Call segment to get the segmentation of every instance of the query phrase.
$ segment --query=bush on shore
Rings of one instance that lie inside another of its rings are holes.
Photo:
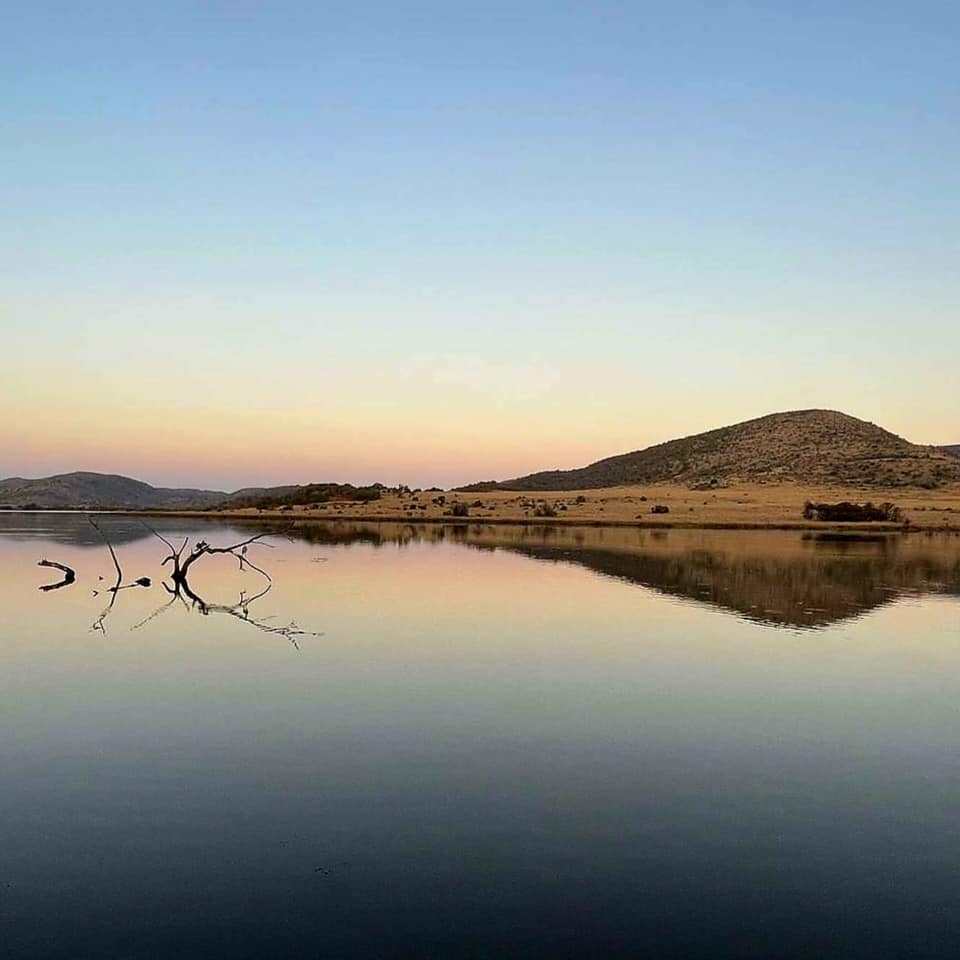
[[[904,522],[905,518],[899,508],[888,502],[876,505],[870,502],[859,504],[844,501],[837,503],[816,503],[809,501],[804,504],[803,517],[808,520],[813,519],[820,521],[867,522],[875,521],[888,522]]]

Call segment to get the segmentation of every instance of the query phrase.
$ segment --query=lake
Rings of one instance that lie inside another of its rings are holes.
[[[960,954],[960,543],[958,535],[849,536],[828,533],[332,523],[269,528],[195,520],[151,521],[168,541],[230,545],[265,530],[271,536],[238,555],[266,571],[270,581],[232,555],[203,555],[190,570],[188,592],[172,590],[166,545],[134,518],[99,517],[128,582],[152,581],[110,593],[117,574],[101,534],[78,514],[0,514],[0,955],[7,959],[79,958],[794,958],[954,957]],[[36,565],[43,558],[74,568],[77,582],[44,592],[62,574]]]

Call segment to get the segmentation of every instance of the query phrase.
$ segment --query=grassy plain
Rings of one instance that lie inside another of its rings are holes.
[[[805,501],[891,502],[901,508],[912,528],[960,530],[960,483],[934,489],[799,485],[790,483],[745,483],[713,490],[694,490],[679,485],[633,486],[576,491],[458,493],[446,491],[422,491],[408,494],[386,493],[380,501],[360,503],[337,502],[260,511],[256,509],[227,510],[218,515],[241,517],[280,517],[288,519],[330,519],[459,522],[472,520],[499,523],[591,524],[661,527],[822,529],[826,528],[901,529],[902,525],[874,523],[834,524],[803,520],[802,511]],[[652,513],[654,506],[668,507],[669,513]]]

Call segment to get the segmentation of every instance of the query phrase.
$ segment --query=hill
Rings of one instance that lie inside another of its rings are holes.
[[[220,502],[227,496],[224,492],[188,489],[160,488],[125,476],[100,474],[91,472],[75,472],[38,479],[11,478],[0,481],[0,505],[19,507],[31,506],[66,509],[75,508],[107,509],[114,508],[169,509],[210,506]]]
[[[941,447],[940,449],[945,451],[950,454],[956,457],[960,458],[960,444],[955,444],[953,445],[946,445]]]
[[[90,472],[75,472],[38,479],[11,478],[0,481],[0,506],[48,509],[205,509],[215,507],[241,508],[246,507],[276,508],[288,504],[301,504],[332,500],[368,500],[380,498],[381,485],[357,488],[347,484],[316,484],[247,488],[230,493],[219,491],[155,487],[142,481],[119,475],[109,475]]]
[[[579,490],[635,484],[678,483],[693,486],[725,485],[734,482],[795,482],[807,484],[846,484],[860,486],[915,486],[931,488],[960,480],[960,460],[938,448],[918,446],[871,423],[831,410],[805,410],[772,414],[692,436],[669,441],[637,451],[606,458],[579,469],[540,472],[505,481],[472,484],[463,491],[506,490]]]

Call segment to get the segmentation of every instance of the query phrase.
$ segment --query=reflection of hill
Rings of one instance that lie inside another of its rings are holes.
[[[41,539],[70,546],[103,548],[104,541],[87,519],[87,515],[80,512],[61,512],[47,511],[32,513],[8,512],[2,511],[0,515],[0,535],[13,540],[30,540]],[[114,546],[129,544],[152,536],[150,530],[138,518],[108,514],[97,514],[97,521]],[[188,519],[165,518],[159,525],[165,533],[174,535],[192,533],[205,522]],[[220,529],[231,529],[220,523]]]
[[[48,512],[30,513],[5,513],[0,513],[0,533],[6,538],[17,540],[30,540],[41,539],[67,545],[83,547],[103,547],[103,539],[91,525],[85,514]],[[115,546],[131,543],[150,535],[143,525],[133,519],[101,516],[99,522]]]
[[[762,556],[733,556],[696,549],[680,554],[647,553],[629,554],[589,550],[573,552],[527,546],[512,549],[538,559],[579,563],[599,573],[647,586],[668,594],[718,606],[759,621],[789,626],[820,626],[854,616],[892,600],[900,592],[930,590],[931,580],[946,572],[921,559],[883,563],[879,558],[811,556],[807,562]],[[954,579],[960,578],[960,569],[954,569]]]
[[[164,520],[158,525],[167,537],[201,533],[216,541],[237,531],[273,533],[321,545],[403,546],[412,543],[454,543],[481,550],[504,550],[540,561],[574,564],[673,596],[711,605],[747,618],[780,625],[816,627],[853,617],[909,593],[937,593],[960,596],[960,537],[948,534],[856,534],[792,531],[656,530],[629,527],[463,524],[417,524],[340,521],[233,522],[194,518]],[[21,539],[45,539],[76,546],[102,547],[102,541],[82,514],[0,514],[0,534]],[[99,519],[113,544],[120,546],[152,535],[137,518],[112,516]]]
[[[937,592],[960,595],[960,538],[952,536],[877,535],[865,536],[787,531],[653,531],[628,528],[579,528],[550,526],[361,524],[346,523],[306,525],[296,530],[297,536],[323,544],[434,542],[455,542],[480,549],[503,549],[543,561],[571,563],[671,595],[709,604],[751,619],[782,625],[813,628],[855,616],[909,593]]]

